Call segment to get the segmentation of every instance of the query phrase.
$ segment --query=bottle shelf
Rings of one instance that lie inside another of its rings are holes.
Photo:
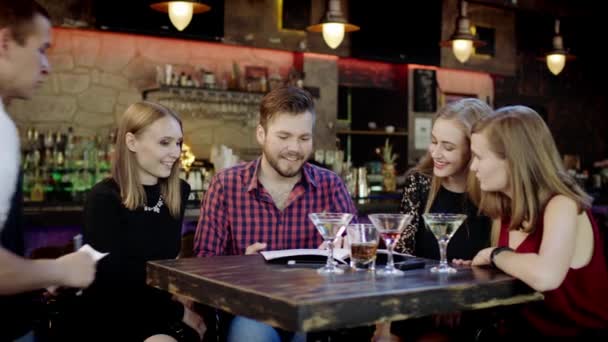
[[[210,89],[193,87],[169,86],[163,85],[159,87],[151,89],[147,89],[142,92],[143,99],[148,99],[152,95],[166,100],[170,100],[179,101],[177,100],[187,101],[194,100],[213,103],[257,104],[259,104],[265,94],[260,92],[246,92],[229,90],[215,89]]]

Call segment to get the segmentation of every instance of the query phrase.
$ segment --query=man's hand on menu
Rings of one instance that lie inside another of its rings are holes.
[[[255,254],[262,250],[266,249],[267,245],[268,244],[264,243],[257,242],[247,247],[245,253],[247,255]]]

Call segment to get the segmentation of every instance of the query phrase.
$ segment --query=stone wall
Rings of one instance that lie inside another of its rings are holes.
[[[315,102],[315,107],[317,114],[314,137],[315,147],[321,149],[336,149],[336,125],[338,105],[338,57],[332,56],[306,53],[308,54],[304,54],[303,69],[305,74],[306,86],[317,88],[319,89],[320,96]]]
[[[128,105],[141,99],[142,90],[155,87],[156,67],[167,63],[213,70],[218,76],[230,74],[233,62],[239,63],[241,70],[246,65],[265,66],[271,71],[276,69],[284,78],[293,63],[294,53],[208,43],[91,31],[65,29],[54,29],[53,46],[49,53],[52,71],[46,83],[30,101],[13,101],[9,108],[22,133],[28,128],[33,126],[44,132],[50,129],[66,131],[69,126],[75,127],[76,134],[88,135],[99,134],[106,135],[115,124],[117,117],[122,114]],[[197,157],[208,157],[211,144],[225,144],[237,150],[248,150],[257,147],[252,128],[256,122],[247,122],[246,118],[233,120],[209,119],[199,116],[187,115],[183,117],[186,142],[192,145]]]

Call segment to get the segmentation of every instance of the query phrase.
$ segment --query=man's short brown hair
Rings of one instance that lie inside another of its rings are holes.
[[[0,0],[0,29],[9,28],[13,38],[19,45],[24,45],[27,39],[34,30],[33,22],[36,15],[40,15],[50,20],[50,17],[47,10],[35,1],[31,0]]]
[[[259,123],[266,131],[268,122],[278,113],[286,113],[295,115],[304,113],[308,111],[315,116],[314,102],[311,96],[307,91],[297,87],[291,86],[286,86],[275,89],[268,93],[262,100],[260,107],[260,114]]]

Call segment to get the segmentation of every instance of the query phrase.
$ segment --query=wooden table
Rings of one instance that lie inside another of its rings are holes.
[[[521,303],[542,299],[542,295],[538,294],[521,282],[497,270],[488,268],[460,268],[457,274],[444,275],[432,274],[427,270],[437,262],[432,261],[423,269],[405,271],[407,275],[398,277],[382,277],[369,272],[347,272],[341,275],[327,276],[318,275],[314,268],[295,268],[265,263],[260,255],[251,255],[154,261],[148,263],[148,284],[170,292],[188,297],[198,302],[238,315],[246,316],[289,331],[315,331],[358,326],[384,321],[392,321],[424,316],[436,313],[483,308]]]

